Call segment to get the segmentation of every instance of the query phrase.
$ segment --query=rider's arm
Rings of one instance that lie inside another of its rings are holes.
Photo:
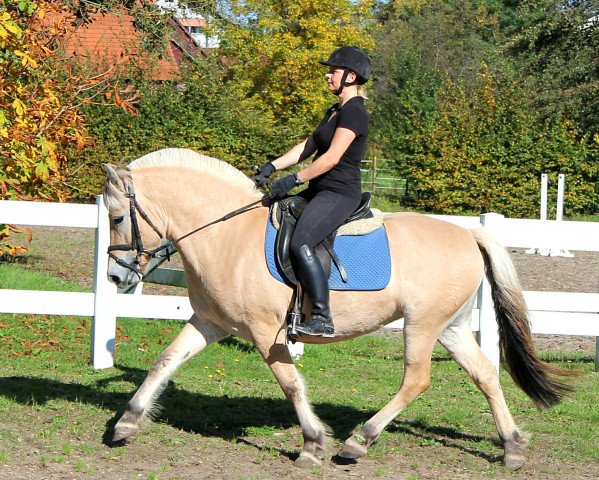
[[[316,150],[316,146],[313,140],[312,136],[307,138],[307,139],[291,148],[290,150],[272,162],[276,169],[277,170],[281,170],[309,158]]]

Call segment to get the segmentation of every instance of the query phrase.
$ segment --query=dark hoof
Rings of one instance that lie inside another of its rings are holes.
[[[121,442],[127,439],[132,436],[137,432],[137,428],[127,427],[116,427],[112,439],[113,442]]]
[[[367,452],[367,447],[354,436],[353,436],[346,440],[338,454],[339,457],[346,459],[352,459],[354,460],[363,457]]]
[[[342,457],[341,455],[337,454],[332,457],[331,461],[336,464],[339,465],[354,465],[358,463],[357,459]]]
[[[294,466],[306,469],[311,468],[318,467],[322,466],[322,461],[316,457],[312,454],[304,451],[302,451],[299,457],[294,461]]]

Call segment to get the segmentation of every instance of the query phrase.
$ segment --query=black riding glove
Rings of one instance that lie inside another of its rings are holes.
[[[262,187],[267,183],[268,179],[276,170],[275,166],[270,162],[268,162],[262,166],[257,174],[252,177],[252,178],[258,187]]]
[[[272,183],[271,188],[271,197],[277,200],[282,198],[292,189],[296,186],[304,184],[297,176],[297,174],[291,174],[276,180]]]

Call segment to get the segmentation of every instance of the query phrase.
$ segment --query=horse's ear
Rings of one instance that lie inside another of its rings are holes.
[[[107,181],[114,184],[116,186],[118,186],[122,184],[122,183],[114,165],[106,163],[107,164],[102,164],[102,168],[103,168],[107,176]]]

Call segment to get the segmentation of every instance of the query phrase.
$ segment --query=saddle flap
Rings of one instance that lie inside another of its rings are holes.
[[[292,196],[277,202],[278,207],[275,211],[279,226],[276,239],[276,257],[283,274],[290,283],[297,284],[290,257],[290,245],[295,226],[307,202],[303,197],[296,196]],[[331,275],[331,258],[327,250],[327,247],[332,250],[333,244],[333,237],[328,237],[322,242],[328,245],[319,244],[314,250],[321,263],[327,278]]]
[[[347,273],[348,282],[344,281],[339,272],[336,268],[331,268],[331,273],[328,279],[330,289],[346,291],[377,290],[383,289],[388,285],[391,275],[391,262],[389,246],[385,227],[383,226],[368,234],[336,236],[335,244],[335,251],[339,257]],[[275,279],[288,285],[293,285],[285,276],[276,256],[276,239],[278,231],[273,224],[273,216],[266,223],[265,247],[264,252],[269,271]]]
[[[382,212],[370,208],[371,192],[364,192],[358,207],[346,221],[342,224],[338,230],[332,233],[316,247],[315,251],[328,278],[331,274],[332,262],[334,261],[344,282],[348,281],[346,271],[333,247],[337,235],[366,235],[382,226]],[[302,196],[291,196],[276,202],[271,209],[271,220],[277,230],[275,252],[277,261],[283,275],[287,281],[293,284],[297,283],[291,262],[289,249],[293,233],[297,222],[308,202]]]

